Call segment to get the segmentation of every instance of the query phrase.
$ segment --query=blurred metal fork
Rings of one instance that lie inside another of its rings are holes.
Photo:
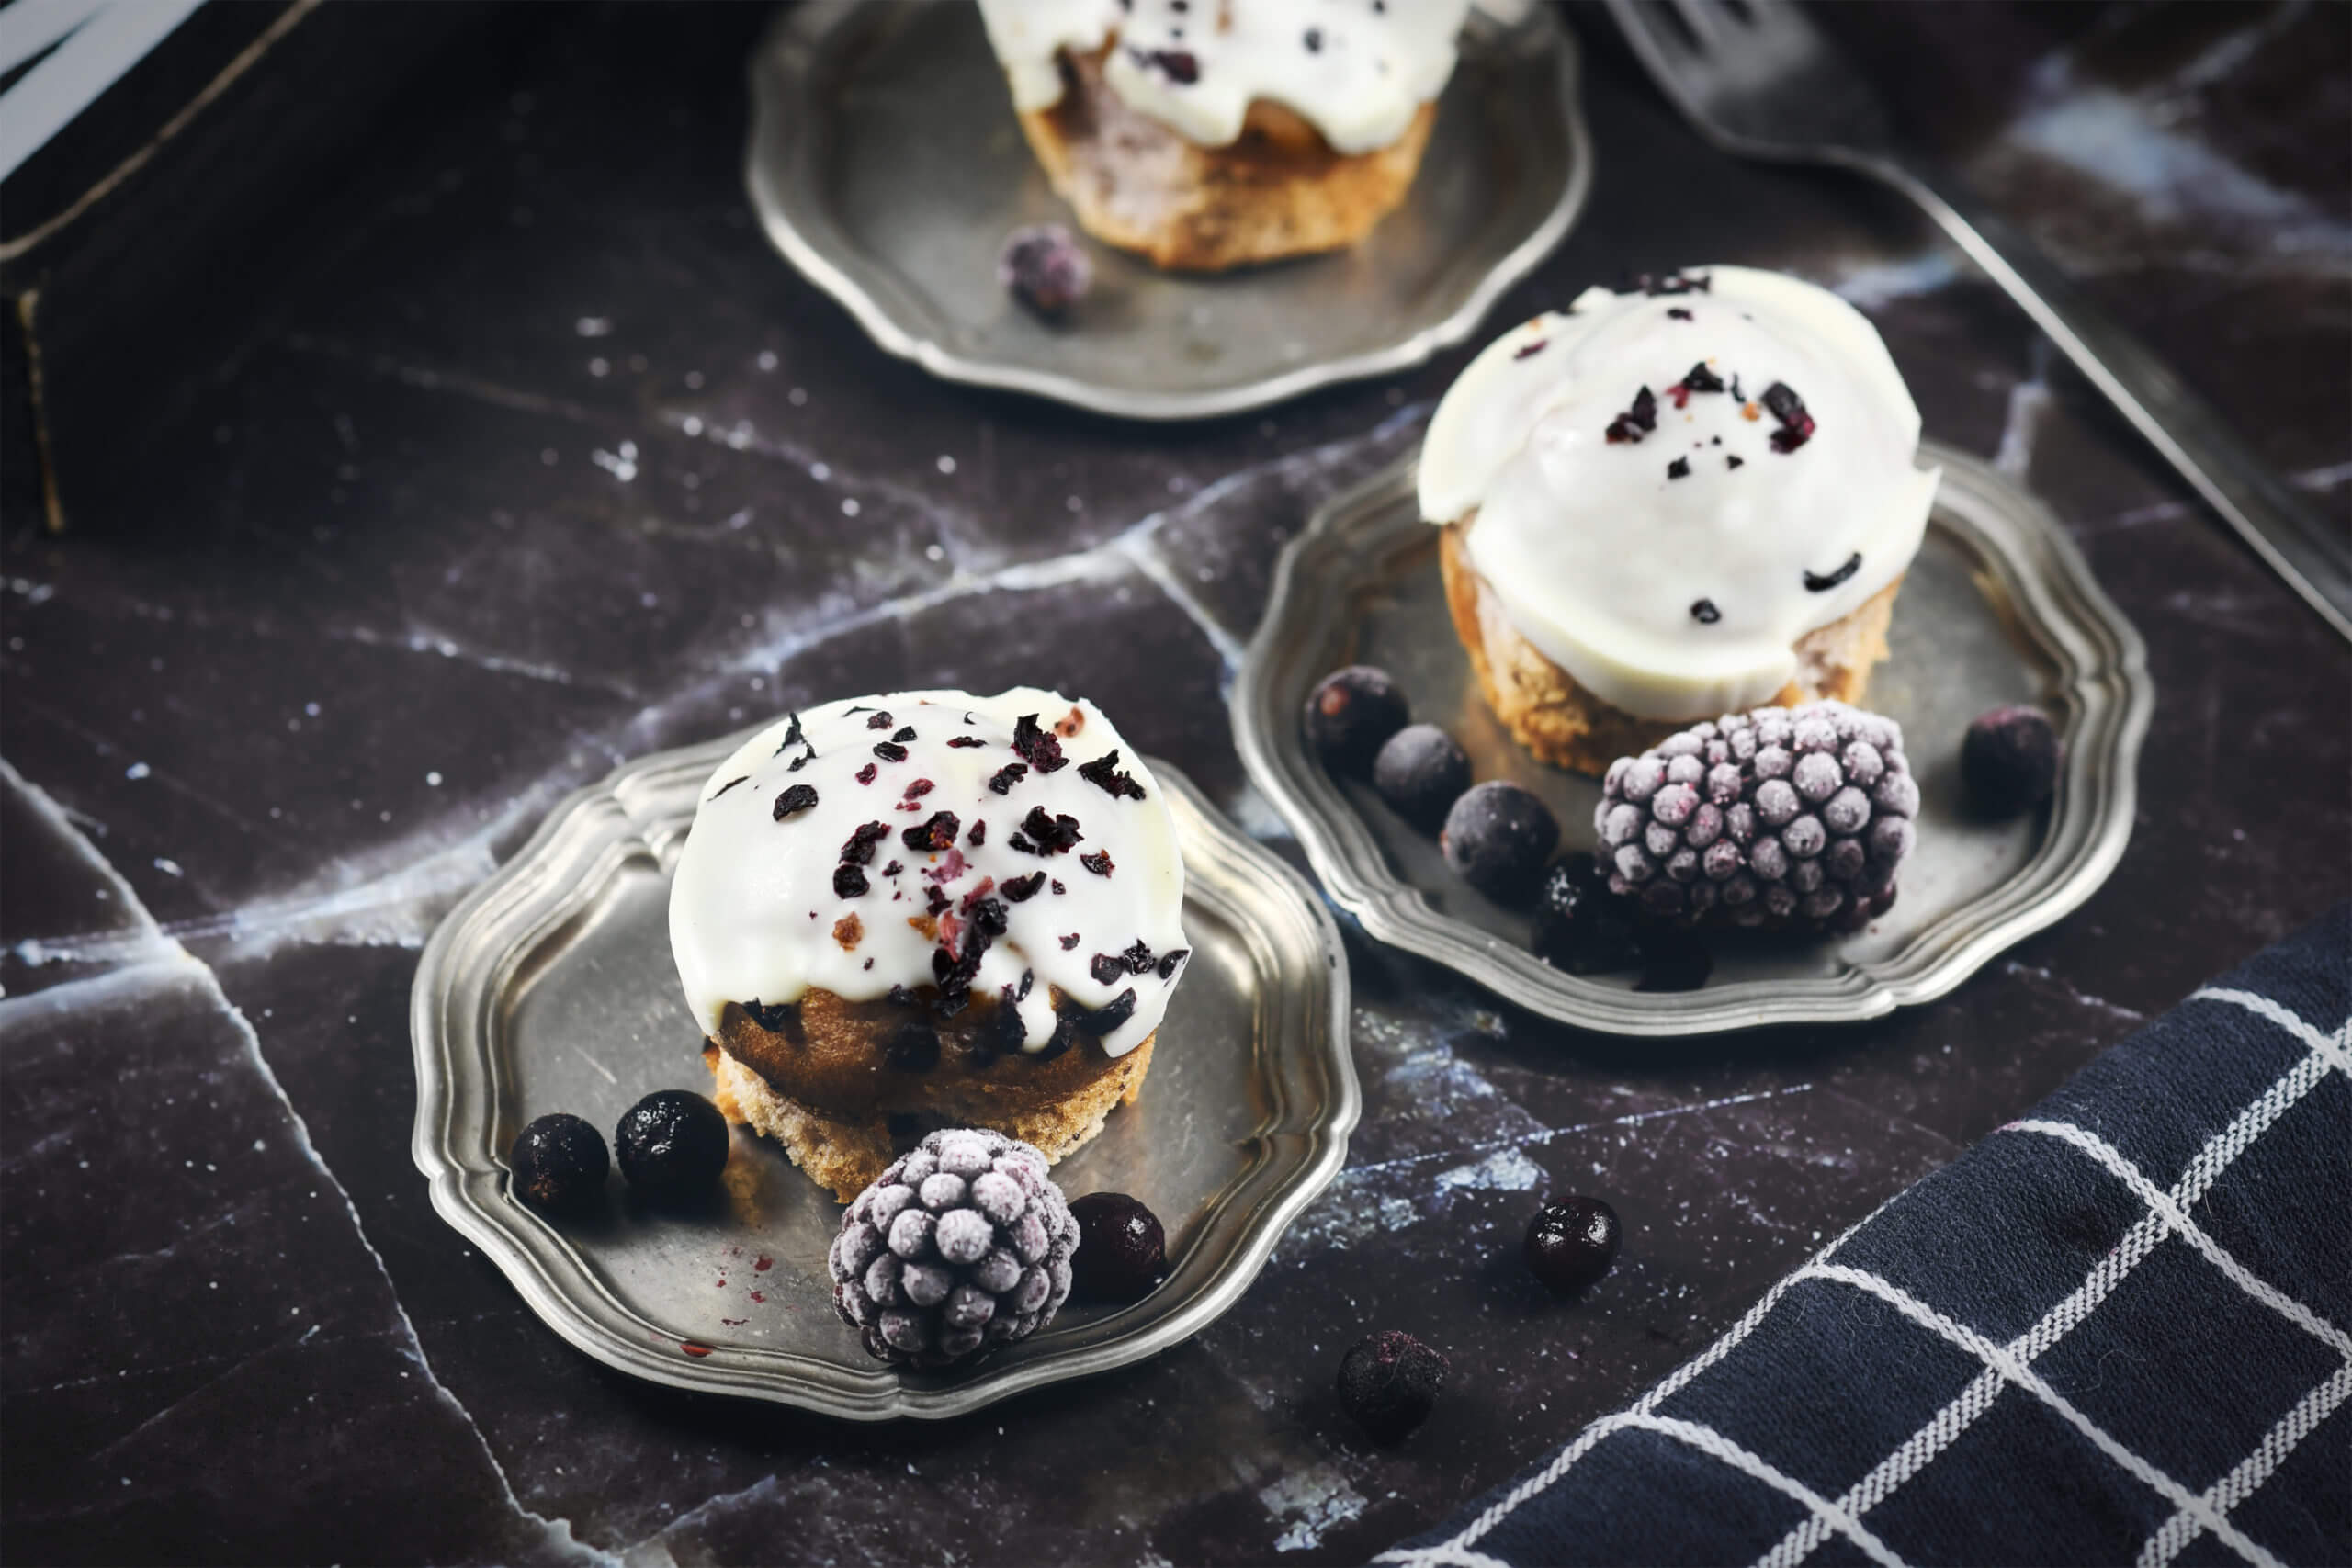
[[[2344,636],[2352,639],[2352,540],[2317,516],[2235,436],[2214,411],[2172,375],[2141,343],[2085,302],[2062,275],[2024,240],[1897,141],[1877,92],[1791,0],[1606,0],[1631,47],[1663,91],[1709,140],[1736,154],[1766,160],[1825,164],[1875,176],[1909,197],[2020,305],[2054,344],[2275,570]]]

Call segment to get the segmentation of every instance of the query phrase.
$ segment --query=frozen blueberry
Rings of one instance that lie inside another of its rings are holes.
[[[1441,827],[1451,806],[1472,784],[1472,765],[1465,752],[1444,730],[1430,724],[1411,724],[1395,733],[1380,748],[1374,761],[1373,783],[1379,795],[1405,818],[1428,830]]]
[[[657,1201],[677,1201],[700,1195],[716,1182],[729,1157],[729,1139],[726,1119],[707,1099],[687,1090],[659,1090],[643,1098],[620,1119],[615,1140],[618,1164],[633,1188]]]
[[[2047,716],[2030,706],[2012,705],[1993,709],[1972,721],[1965,734],[1961,759],[1962,780],[1973,800],[1990,814],[2009,815],[2028,810],[2048,798],[2054,788],[2063,749]]]
[[[1165,1267],[1165,1241],[1162,1226],[1151,1211],[1137,1200],[1120,1192],[1097,1192],[1070,1201],[1069,1211],[1079,1224],[1080,1242],[1072,1261],[1077,1294],[1098,1301],[1126,1302],[1139,1299],[1155,1286]]]
[[[1529,1227],[1524,1243],[1524,1258],[1537,1279],[1554,1292],[1566,1296],[1583,1291],[1602,1278],[1612,1265],[1622,1244],[1622,1228],[1614,1210],[1597,1198],[1575,1195],[1544,1203]]]
[[[1430,1414],[1450,1368],[1446,1358],[1407,1333],[1393,1330],[1371,1335],[1352,1347],[1341,1359],[1336,1382],[1342,1408],[1378,1442],[1395,1442],[1420,1425]]]
[[[1639,968],[1644,959],[1628,901],[1609,892],[1606,874],[1591,853],[1572,851],[1552,865],[1541,887],[1530,948],[1550,965],[1572,974],[1608,973]]]
[[[581,1211],[602,1193],[610,1165],[606,1144],[595,1127],[576,1115],[557,1111],[534,1120],[515,1140],[509,1157],[515,1192],[534,1207],[551,1213]]]
[[[1515,901],[1533,889],[1558,839],[1558,826],[1550,809],[1530,791],[1506,781],[1487,781],[1462,795],[1448,813],[1439,842],[1450,865],[1476,889],[1499,901]]]
[[[1309,695],[1305,713],[1306,734],[1312,746],[1333,771],[1358,774],[1369,768],[1379,747],[1408,722],[1410,714],[1405,695],[1387,673],[1372,666],[1346,666],[1325,678]]]
[[[1039,314],[1058,317],[1086,294],[1091,283],[1091,262],[1067,228],[1050,224],[1021,228],[1009,235],[998,263],[999,281]]]

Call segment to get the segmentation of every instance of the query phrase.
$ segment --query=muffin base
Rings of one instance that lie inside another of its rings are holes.
[[[1308,123],[1283,107],[1261,99],[1252,104],[1238,138],[1223,147],[1204,147],[1128,107],[1102,78],[1106,48],[1083,56],[1062,55],[1063,96],[1052,107],[1018,115],[1024,134],[1057,194],[1071,206],[1082,229],[1106,243],[1140,253],[1156,265],[1170,270],[1213,271],[1345,247],[1361,238],[1404,199],[1417,171],[1435,119],[1435,102],[1422,104],[1402,135],[1388,146],[1361,154],[1340,154]]]
[[[1474,514],[1442,527],[1440,553],[1449,612],[1488,705],[1523,748],[1548,764],[1598,776],[1621,756],[1636,755],[1682,728],[1717,715],[1712,712],[1668,719],[1645,719],[1616,707],[1592,693],[1521,637],[1466,556],[1465,531]],[[1888,655],[1887,631],[1901,577],[1845,616],[1808,632],[1794,644],[1798,674],[1770,700],[1778,706],[1829,698],[1860,706],[1866,695],[1871,669]]]
[[[1113,1108],[1134,1102],[1148,1074],[1157,1032],[1075,1089],[1056,1095],[972,1078],[901,1112],[877,1107],[859,1112],[830,1113],[784,1094],[759,1073],[714,1043],[707,1044],[704,1056],[715,1077],[714,1100],[723,1115],[779,1144],[795,1163],[845,1204],[877,1178],[902,1146],[937,1125],[972,1125],[990,1128],[1037,1146],[1049,1162],[1057,1162],[1098,1135]],[[922,1126],[896,1135],[890,1123],[899,1115],[913,1115]],[[1073,1048],[1099,1053],[1091,1044]]]

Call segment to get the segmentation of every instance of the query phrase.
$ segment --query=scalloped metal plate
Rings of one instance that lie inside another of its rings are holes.
[[[1922,457],[1945,469],[1934,516],[1895,607],[1892,658],[1872,678],[1871,705],[1902,721],[1923,797],[1918,847],[1903,872],[1896,906],[1864,931],[1825,942],[1732,934],[1713,942],[1717,967],[1705,987],[1684,993],[1636,993],[1630,976],[1571,976],[1528,952],[1528,918],[1480,897],[1446,869],[1432,840],[1407,826],[1363,784],[1334,781],[1305,750],[1297,716],[1312,684],[1335,666],[1361,660],[1396,673],[1420,717],[1445,725],[1470,751],[1478,778],[1510,777],[1542,794],[1560,816],[1565,847],[1589,847],[1598,782],[1544,767],[1514,744],[1483,703],[1447,615],[1435,558],[1436,531],[1419,518],[1411,458],[1326,505],[1279,560],[1266,614],[1242,661],[1232,706],[1235,740],[1250,775],[1295,834],[1330,897],[1376,939],[1445,964],[1529,1010],[1583,1028],[1632,1036],[1682,1035],[1777,1024],[1860,1021],[1944,995],[2000,951],[2073,911],[2102,884],[2121,857],[2132,828],[2138,753],[2154,703],[2142,641],[2046,509],[1981,461],[1929,442]],[[2068,748],[2057,794],[2044,812],[2007,823],[1978,820],[1964,810],[1957,773],[1958,743],[1969,718],[1997,703],[2028,701],[2050,712]]]
[[[882,348],[948,380],[1019,390],[1118,417],[1191,420],[1261,407],[1331,383],[1406,369],[1467,338],[1502,292],[1538,265],[1565,236],[1590,189],[1593,158],[1579,108],[1576,44],[1546,6],[1510,30],[1475,17],[1411,196],[1362,243],[1343,252],[1220,276],[1174,275],[1089,239],[1096,286],[1068,326],[1046,324],[1020,308],[995,280],[996,252],[1021,224],[1070,220],[1025,145],[976,6],[813,1],[780,16],[750,62],[753,113],[746,151],[745,186],[768,237],[794,267],[844,305]]]
[[[822,1258],[838,1225],[838,1207],[776,1149],[737,1130],[723,1195],[693,1214],[645,1212],[614,1176],[607,1213],[557,1226],[513,1197],[504,1152],[537,1114],[567,1109],[606,1127],[653,1088],[708,1085],[671,961],[666,918],[669,880],[704,781],[742,735],[631,762],[560,806],[519,854],[448,915],[426,946],[412,991],[412,1026],[420,1095],[412,1150],[438,1213],[503,1270],[533,1310],[570,1343],[615,1369],[672,1386],[758,1398],[858,1420],[956,1416],[1026,1389],[1130,1363],[1192,1337],[1240,1299],[1287,1225],[1340,1169],[1361,1100],[1347,1043],[1349,978],[1334,919],[1301,875],[1233,829],[1172,765],[1150,761],[1178,820],[1188,881],[1183,925],[1195,953],[1164,1023],[1164,1042],[1141,1097],[1055,1172],[1070,1191],[1129,1190],[1152,1206],[1168,1230],[1173,1268],[1155,1292],[1125,1308],[1069,1306],[1044,1331],[960,1374],[905,1373],[873,1362],[833,1314]]]

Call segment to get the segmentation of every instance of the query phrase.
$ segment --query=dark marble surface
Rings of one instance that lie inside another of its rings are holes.
[[[179,420],[119,435],[132,494],[50,537],[12,483],[0,570],[0,1557],[33,1561],[1350,1561],[1435,1521],[1683,1359],[1826,1237],[2030,1102],[2201,978],[2317,914],[2352,883],[2352,658],[1919,223],[1888,197],[1838,176],[1741,166],[1702,147],[1582,11],[1600,172],[1592,207],[1556,256],[1495,311],[1504,322],[1624,272],[1714,259],[1786,267],[1840,288],[1880,323],[1937,437],[1990,455],[2049,500],[2147,640],[2160,694],[2131,852],[2098,897],[1939,1002],[1865,1026],[1665,1044],[1583,1037],[1500,1009],[1464,981],[1350,938],[1367,1113],[1348,1168],[1230,1316],[1155,1361],[945,1424],[870,1428],[639,1386],[571,1352],[433,1214],[411,1163],[407,992],[424,935],[568,791],[623,759],[849,690],[1028,681],[1083,689],[1259,832],[1276,830],[1234,760],[1219,693],[1281,542],[1321,499],[1408,447],[1464,352],[1406,376],[1219,423],[1139,428],[946,386],[880,354],[756,233],[740,189],[741,62],[765,14],[742,6],[566,10],[414,94],[334,195],[253,241],[289,282]],[[1895,82],[1913,126],[2234,416],[2260,450],[2339,519],[2352,507],[2351,11],[2318,6],[1866,9],[1830,17]],[[1340,1349],[1374,1326],[1404,1326],[1451,1351],[1455,1378],[1430,1425],[1394,1451],[1357,1437],[1328,1392]],[[1602,1192],[1626,1219],[1625,1257],[1589,1301],[1550,1304],[1502,1258],[1545,1187]]]

